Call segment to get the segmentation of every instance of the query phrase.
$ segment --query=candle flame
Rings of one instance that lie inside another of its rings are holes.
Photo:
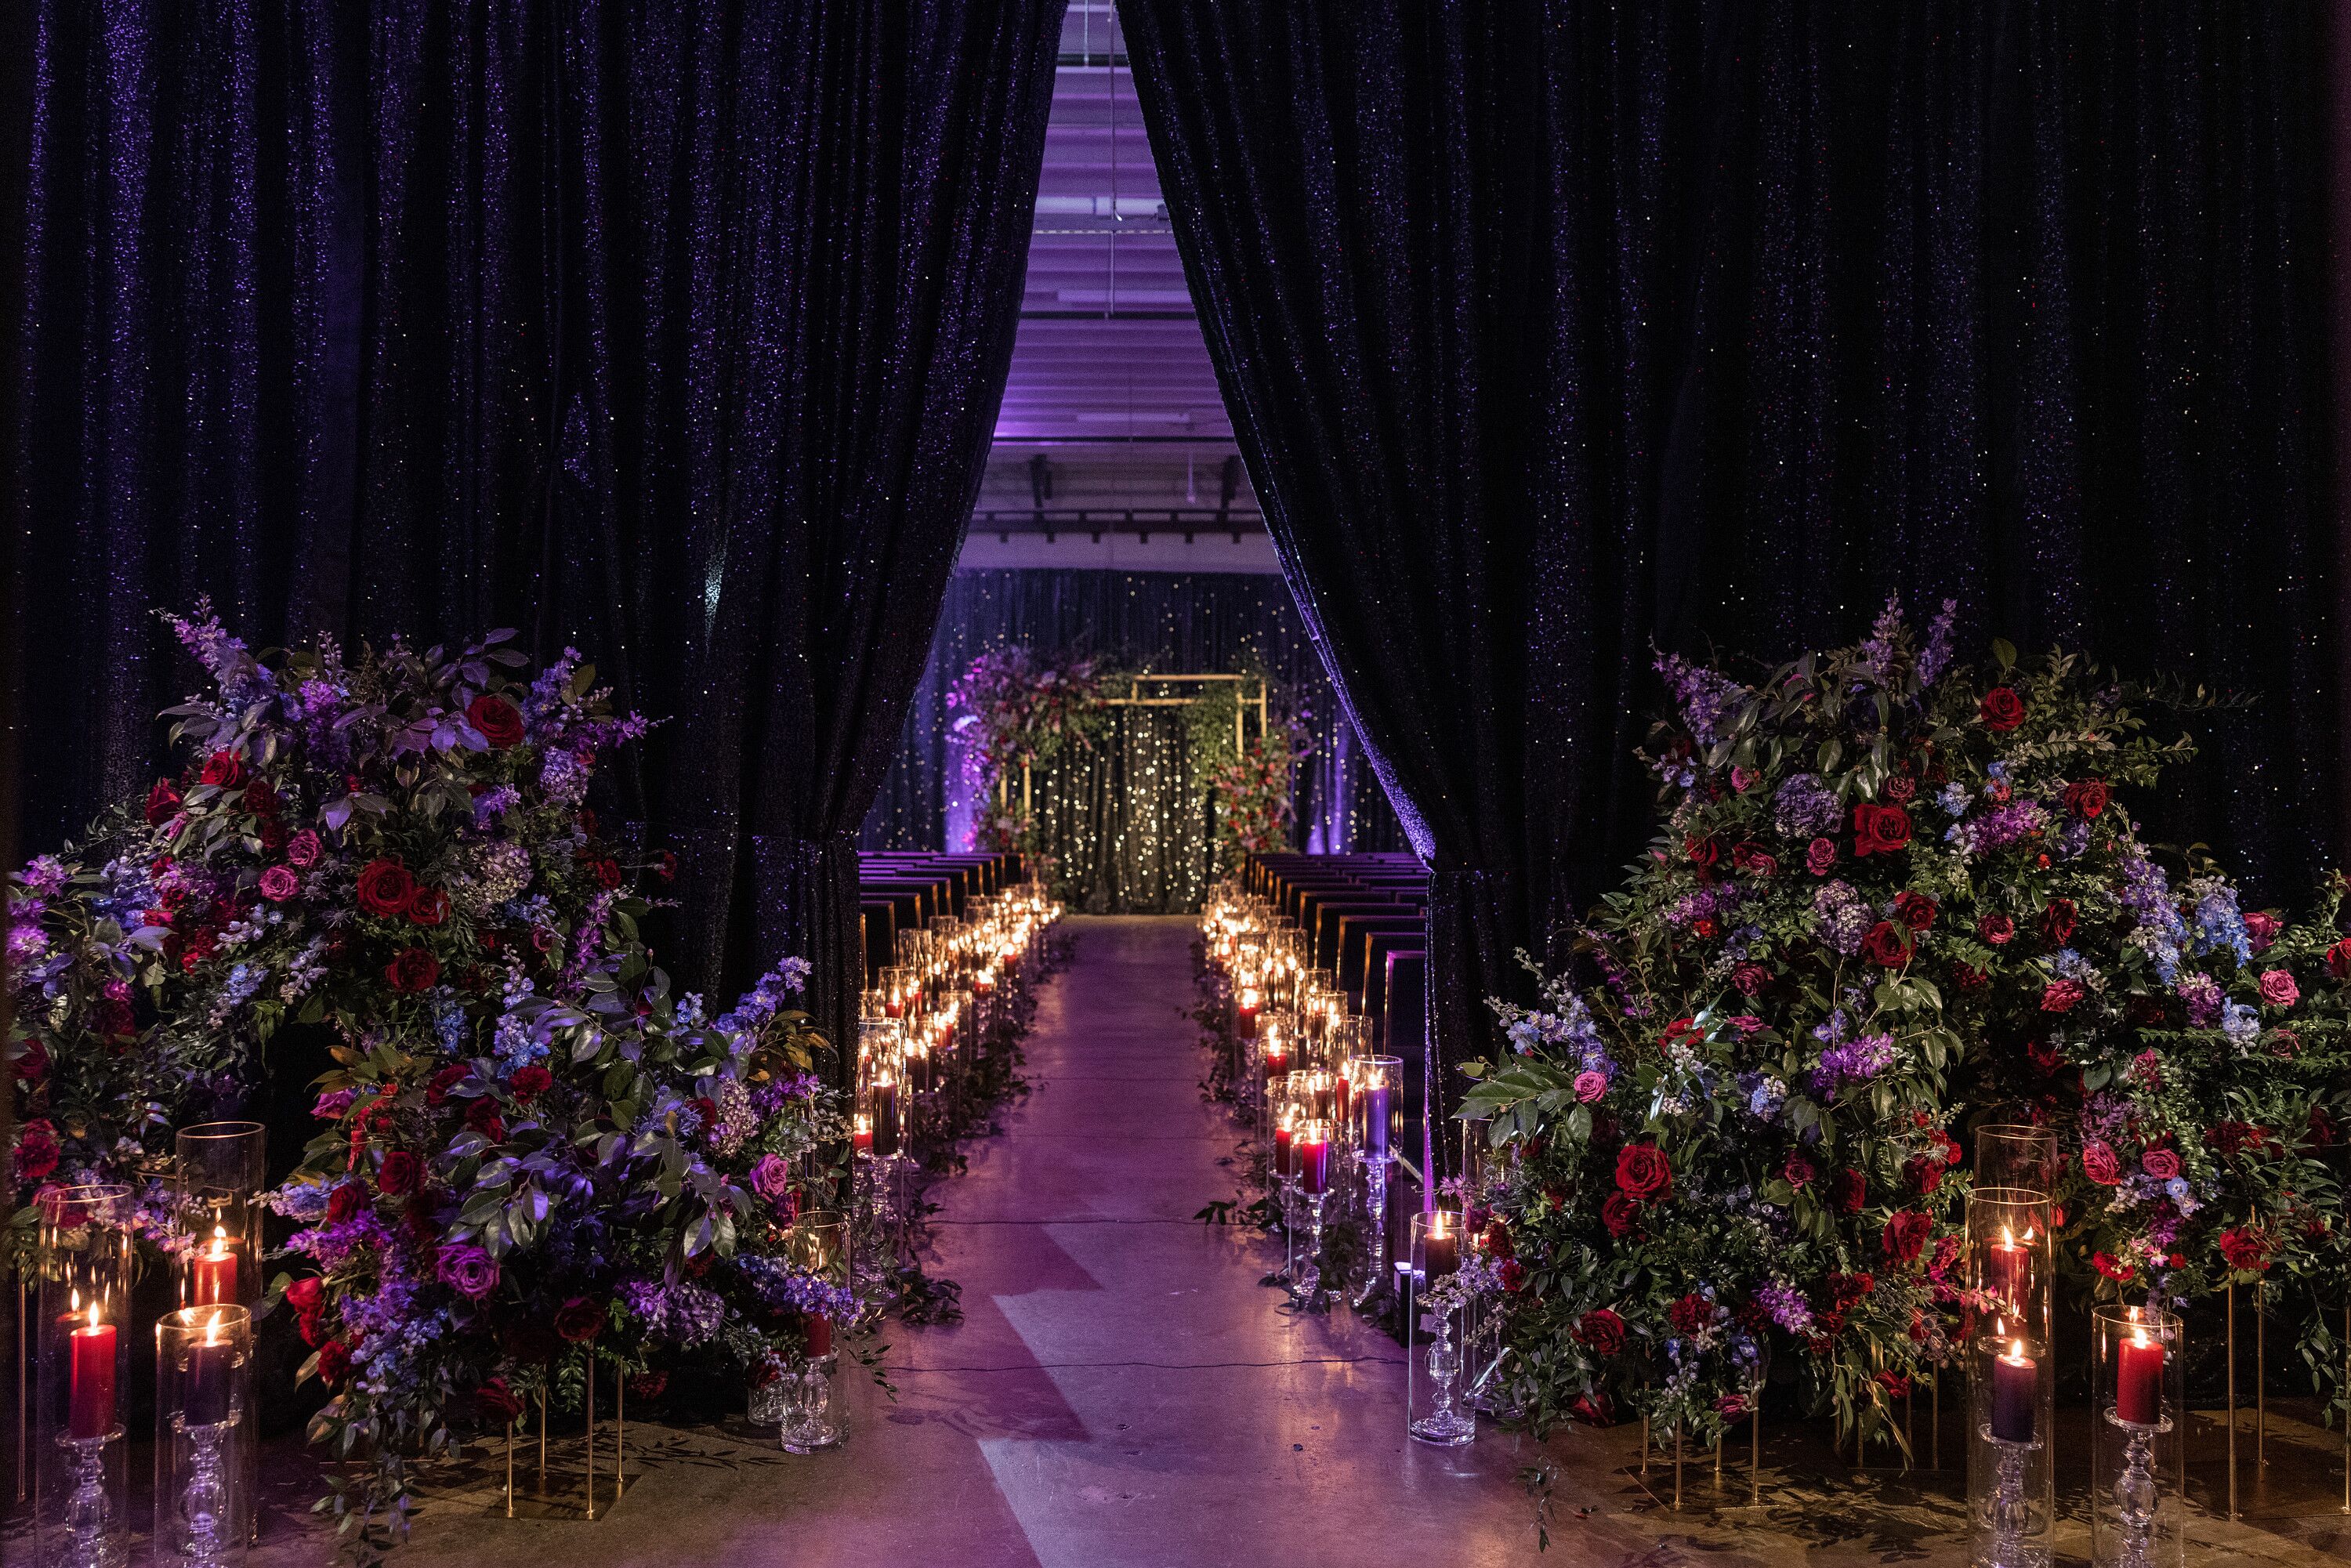
[[[2147,1348],[2150,1345],[2144,1325],[2134,1329],[2133,1343],[2138,1348]]]
[[[2010,1354],[2011,1359],[2019,1362],[2023,1361],[2025,1347],[2021,1338],[2012,1340]]]
[[[204,1344],[209,1345],[216,1345],[219,1342],[220,1322],[222,1315],[216,1311],[207,1320]]]
[[[2012,1248],[2015,1244],[2015,1239],[2011,1228],[2003,1223],[2001,1245]]]
[[[216,1225],[214,1232],[212,1256],[216,1259],[225,1257],[227,1250],[227,1239],[225,1227]]]
[[[95,1298],[90,1304],[89,1312],[89,1326],[92,1331],[101,1325],[100,1312],[100,1303]]]
[[[1432,1212],[1432,1218],[1428,1235],[1431,1239],[1441,1239],[1445,1234],[1445,1210],[1439,1209]]]

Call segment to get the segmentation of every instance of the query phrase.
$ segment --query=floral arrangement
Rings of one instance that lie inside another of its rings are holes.
[[[643,720],[616,715],[574,652],[531,677],[506,632],[455,651],[392,645],[347,660],[334,645],[256,656],[209,618],[171,622],[213,687],[171,713],[193,758],[70,854],[37,859],[10,888],[14,1065],[21,1130],[11,1157],[19,1186],[127,1176],[148,1184],[159,1245],[172,1239],[154,1166],[174,1126],[230,1109],[288,1022],[320,1026],[319,1135],[268,1203],[293,1228],[266,1305],[313,1349],[301,1372],[330,1390],[311,1433],[339,1457],[372,1459],[330,1504],[361,1553],[381,1550],[406,1521],[411,1459],[448,1451],[467,1419],[496,1425],[535,1387],[566,1406],[594,1363],[655,1385],[676,1367],[703,1363],[759,1377],[800,1354],[804,1313],[854,1317],[847,1292],[789,1260],[786,1230],[846,1132],[837,1098],[809,1073],[825,1046],[789,1003],[808,967],[789,958],[731,1009],[712,1018],[698,996],[675,996],[639,932],[671,857],[625,857],[603,838],[585,799],[600,753],[643,735]]]
[[[948,730],[961,748],[967,784],[979,808],[972,849],[998,852],[1032,849],[1025,799],[1012,779],[1023,768],[1051,758],[1068,744],[1088,745],[1101,726],[1105,673],[1095,660],[1080,658],[1043,666],[1028,648],[1017,646],[978,654],[948,691],[947,706],[957,712]]]
[[[1747,1411],[1769,1359],[1792,1357],[1814,1409],[1832,1404],[1844,1426],[1899,1442],[1889,1411],[1921,1370],[1948,1361],[1977,1301],[1960,1267],[1967,1140],[1981,1121],[2040,1123],[2061,1141],[2059,1257],[2077,1294],[2184,1305],[2228,1280],[2263,1277],[2311,1343],[2351,1274],[2334,1158],[2350,1101],[2351,941],[2338,932],[2339,883],[2302,924],[2241,905],[2218,867],[2145,843],[2124,801],[2192,748],[2147,735],[2148,712],[2204,703],[2203,694],[2137,687],[2063,652],[2023,662],[2003,643],[1982,672],[1953,661],[1949,603],[1920,642],[1891,604],[1865,641],[1741,679],[1668,656],[1658,664],[1679,707],[1642,754],[1661,783],[1661,832],[1630,875],[1573,933],[1572,967],[1546,979],[1539,1009],[1495,1003],[1513,1049],[1501,1061],[1476,1063],[1463,1116],[1489,1117],[1500,1175],[1468,1198],[1500,1271],[1512,1389],[1538,1426],[1568,1416],[1605,1423],[1629,1406],[1705,1438]]]
[[[1292,725],[1277,723],[1250,739],[1213,771],[1210,777],[1219,866],[1237,866],[1246,854],[1290,849],[1294,811],[1292,780],[1301,750],[1299,732]]]

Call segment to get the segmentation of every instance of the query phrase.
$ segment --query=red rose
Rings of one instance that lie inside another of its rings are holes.
[[[339,1384],[349,1373],[351,1359],[350,1349],[340,1340],[331,1340],[319,1348],[317,1354],[317,1372],[321,1380],[329,1384]]]
[[[53,1124],[45,1119],[26,1122],[19,1132],[15,1158],[16,1177],[21,1182],[37,1181],[52,1174],[60,1162],[61,1153]]]
[[[522,1414],[523,1403],[512,1391],[504,1377],[495,1377],[485,1383],[476,1394],[477,1406],[495,1419],[511,1423]]]
[[[657,877],[665,882],[674,881],[678,864],[676,854],[672,852],[664,850],[660,852],[654,867]]]
[[[516,1070],[509,1079],[509,1087],[516,1100],[528,1102],[550,1087],[553,1082],[553,1075],[546,1066],[533,1063]]]
[[[2060,1014],[2068,1013],[2086,997],[2086,991],[2081,982],[2070,977],[2062,977],[2049,983],[2043,991],[2041,1002],[2042,1010]]]
[[[1912,931],[1923,931],[1931,925],[1938,913],[1938,907],[1933,899],[1914,891],[1906,890],[1897,894],[1894,902],[1895,915]]]
[[[2121,1262],[2104,1250],[2095,1251],[2091,1260],[2095,1270],[2103,1276],[2121,1283],[2128,1283],[2136,1275],[2136,1266]]]
[[[1719,847],[1711,838],[1686,837],[1684,847],[1685,857],[1692,864],[1702,868],[1713,866],[1719,856]]]
[[[1513,1293],[1520,1292],[1524,1288],[1528,1276],[1524,1266],[1512,1257],[1503,1260],[1497,1268],[1497,1276],[1505,1291]]]
[[[274,786],[267,778],[256,777],[246,783],[242,797],[242,803],[246,811],[257,817],[266,817],[277,811],[281,803]]]
[[[1777,873],[1777,859],[1751,841],[1743,841],[1734,846],[1732,852],[1732,862],[1735,869],[1745,873],[1768,877]]]
[[[2005,914],[1991,912],[1980,915],[1977,925],[1979,936],[1988,944],[1995,946],[2003,946],[2012,939],[2015,928],[2013,919]]]
[[[592,873],[599,887],[607,891],[616,890],[621,886],[622,880],[622,871],[617,861],[610,858],[601,858],[592,862]]]
[[[1906,811],[1898,806],[1862,802],[1854,807],[1855,852],[1857,858],[1875,853],[1890,853],[1906,846],[1911,838],[1911,822]]]
[[[2225,1260],[2232,1269],[2246,1271],[2266,1271],[2271,1264],[2272,1239],[2261,1228],[2250,1224],[2222,1232],[2217,1243]]]
[[[27,1039],[14,1065],[14,1073],[18,1080],[27,1082],[37,1082],[46,1075],[49,1066],[49,1056],[45,1045],[39,1039]]]
[[[384,1155],[378,1175],[378,1186],[384,1195],[394,1197],[404,1196],[414,1190],[422,1178],[422,1163],[415,1154],[402,1150],[394,1150]]]
[[[312,1276],[296,1280],[289,1283],[284,1292],[284,1299],[288,1307],[298,1312],[307,1313],[315,1312],[320,1309],[323,1298],[323,1281],[318,1277]]]
[[[1863,950],[1872,961],[1885,967],[1898,967],[1907,963],[1912,956],[1912,936],[1905,927],[1892,921],[1881,920],[1874,925],[1864,939]]]
[[[1613,1239],[1622,1239],[1636,1231],[1639,1221],[1639,1204],[1623,1191],[1608,1194],[1602,1206],[1601,1216],[1604,1227]]]
[[[1824,837],[1815,837],[1807,848],[1806,865],[1808,871],[1816,877],[1826,875],[1835,863],[1837,852],[1834,841]]]
[[[2148,1176],[2158,1181],[2168,1181],[2180,1176],[2181,1163],[2177,1152],[2160,1147],[2147,1149],[2142,1155],[2142,1168]]]
[[[244,765],[234,750],[225,748],[213,752],[207,758],[199,776],[199,783],[226,789],[235,788],[245,780]]]
[[[557,1333],[569,1343],[580,1343],[591,1341],[600,1334],[606,1322],[607,1313],[604,1307],[583,1297],[574,1297],[566,1301],[555,1313],[551,1323]]]
[[[2022,700],[2011,687],[2000,686],[1989,691],[1980,704],[1980,716],[1987,727],[1997,732],[2007,732],[2014,729],[2022,722],[2025,711]]]
[[[1884,1227],[1881,1238],[1882,1248],[1888,1260],[1897,1266],[1908,1266],[1918,1259],[1933,1229],[1933,1219],[1924,1212],[1903,1210],[1893,1215]]]
[[[1833,1207],[1845,1214],[1858,1214],[1866,1203],[1866,1180],[1860,1172],[1844,1167],[1836,1172],[1832,1179],[1830,1197]]]
[[[2121,1178],[2119,1162],[2110,1146],[2102,1141],[2094,1140],[2085,1144],[2081,1157],[2085,1176],[2097,1185],[2111,1186],[2117,1185]]]
[[[465,710],[468,722],[495,747],[505,748],[519,743],[525,735],[522,716],[513,704],[503,697],[484,694],[474,698]]]
[[[446,893],[441,889],[428,887],[419,884],[407,902],[405,913],[411,922],[420,926],[437,927],[445,921],[451,910],[451,902]]]
[[[1669,1321],[1677,1334],[1685,1338],[1695,1337],[1714,1321],[1714,1303],[1699,1293],[1693,1292],[1686,1294],[1673,1302],[1668,1311]]]
[[[2326,951],[2325,963],[2331,976],[2338,981],[2351,980],[2351,936],[2336,940]]]
[[[1767,967],[1759,963],[1746,962],[1734,967],[1729,977],[1731,983],[1742,995],[1752,997],[1761,993],[1770,984],[1771,973]]]
[[[426,1089],[426,1102],[429,1106],[437,1107],[445,1102],[451,1090],[469,1075],[470,1068],[461,1063],[452,1063],[438,1070],[428,1082]]]
[[[1659,1040],[1660,1051],[1668,1051],[1677,1044],[1695,1049],[1705,1041],[1704,1031],[1691,1017],[1682,1017],[1672,1021]]]
[[[2262,953],[2272,946],[2283,928],[2283,922],[2276,916],[2265,911],[2255,910],[2246,913],[2243,917],[2252,953]]]
[[[429,952],[418,947],[409,947],[402,950],[384,968],[387,984],[395,993],[413,994],[429,989],[439,979],[440,968],[438,962]]]
[[[628,1385],[630,1393],[644,1399],[658,1398],[665,1392],[669,1375],[664,1371],[633,1375]]]
[[[1607,1427],[1614,1424],[1612,1401],[1604,1391],[1594,1389],[1579,1394],[1570,1405],[1570,1413],[1575,1420],[1595,1427]]]
[[[1817,1168],[1810,1157],[1800,1151],[1792,1151],[1783,1165],[1782,1176],[1795,1190],[1803,1190],[1817,1176]]]
[[[2071,899],[2056,898],[2050,901],[2042,916],[2041,925],[2043,937],[2052,948],[2064,947],[2069,944],[2077,927],[2076,906]]]
[[[506,1136],[506,1124],[494,1102],[486,1098],[480,1098],[470,1103],[465,1113],[465,1124],[493,1144],[502,1143]]]
[[[1672,1174],[1670,1162],[1662,1152],[1650,1144],[1633,1144],[1619,1151],[1615,1177],[1620,1191],[1639,1202],[1654,1201],[1670,1191]]]
[[[144,807],[144,821],[151,825],[160,825],[169,820],[182,806],[182,796],[170,780],[159,778],[152,789]]]
[[[1587,1312],[1579,1318],[1572,1331],[1572,1337],[1602,1357],[1613,1356],[1622,1352],[1626,1341],[1626,1330],[1623,1319],[1611,1309],[1602,1308]]]
[[[417,887],[413,875],[398,861],[380,857],[362,868],[357,879],[355,895],[362,909],[369,914],[387,918],[403,915]]]
[[[356,1217],[367,1204],[366,1194],[357,1183],[346,1182],[336,1186],[330,1194],[326,1211],[327,1219],[331,1223],[343,1223]]]
[[[2063,791],[2062,800],[2064,806],[2074,816],[2084,820],[2094,820],[2102,814],[2109,800],[2109,787],[2102,781],[2089,780],[2068,784]]]

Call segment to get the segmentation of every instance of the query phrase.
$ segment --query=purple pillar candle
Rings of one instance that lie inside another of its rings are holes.
[[[2027,1445],[2034,1440],[2037,1411],[2037,1363],[2023,1354],[2022,1341],[2015,1342],[2010,1353],[1994,1359],[1991,1425],[1992,1436],[2000,1441]]]
[[[217,1338],[217,1322],[209,1328],[210,1337],[189,1346],[189,1358],[182,1417],[188,1426],[212,1426],[227,1420],[232,1406],[232,1380],[235,1364],[235,1346]]]
[[[1365,1139],[1366,1147],[1374,1156],[1385,1156],[1389,1147],[1389,1106],[1390,1092],[1382,1074],[1375,1071],[1371,1082],[1364,1091]]]

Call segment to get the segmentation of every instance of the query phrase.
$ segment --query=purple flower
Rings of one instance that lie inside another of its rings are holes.
[[[1778,1325],[1792,1333],[1803,1333],[1812,1326],[1813,1319],[1809,1307],[1802,1293],[1786,1282],[1774,1280],[1762,1284],[1755,1292],[1756,1301]]]
[[[1711,747],[1719,737],[1720,727],[1734,716],[1748,694],[1747,688],[1717,671],[1691,664],[1676,654],[1660,654],[1654,666],[1665,679],[1695,740],[1702,747]]]
[[[469,1243],[443,1247],[439,1252],[436,1272],[440,1281],[455,1289],[470,1300],[480,1301],[496,1289],[499,1279],[498,1265],[485,1250]]]
[[[1787,839],[1802,841],[1834,832],[1841,821],[1837,796],[1813,775],[1800,772],[1786,779],[1774,793],[1772,817],[1774,828]]]
[[[2194,973],[2179,980],[2174,989],[2187,1006],[2189,1023],[2195,1027],[2210,1027],[2219,1019],[2222,998],[2218,985],[2209,975]]]
[[[1811,1081],[1815,1092],[1830,1095],[1847,1083],[1867,1082],[1893,1063],[1896,1052],[1891,1034],[1876,1033],[1859,1037],[1824,1051]]]
[[[356,1097],[354,1089],[346,1088],[322,1093],[314,1104],[313,1116],[324,1120],[339,1119],[346,1113]]]
[[[1942,601],[1941,611],[1931,620],[1926,646],[1918,657],[1917,668],[1921,686],[1931,686],[1949,664],[1952,650],[1954,626],[1958,602],[1954,598]]]

